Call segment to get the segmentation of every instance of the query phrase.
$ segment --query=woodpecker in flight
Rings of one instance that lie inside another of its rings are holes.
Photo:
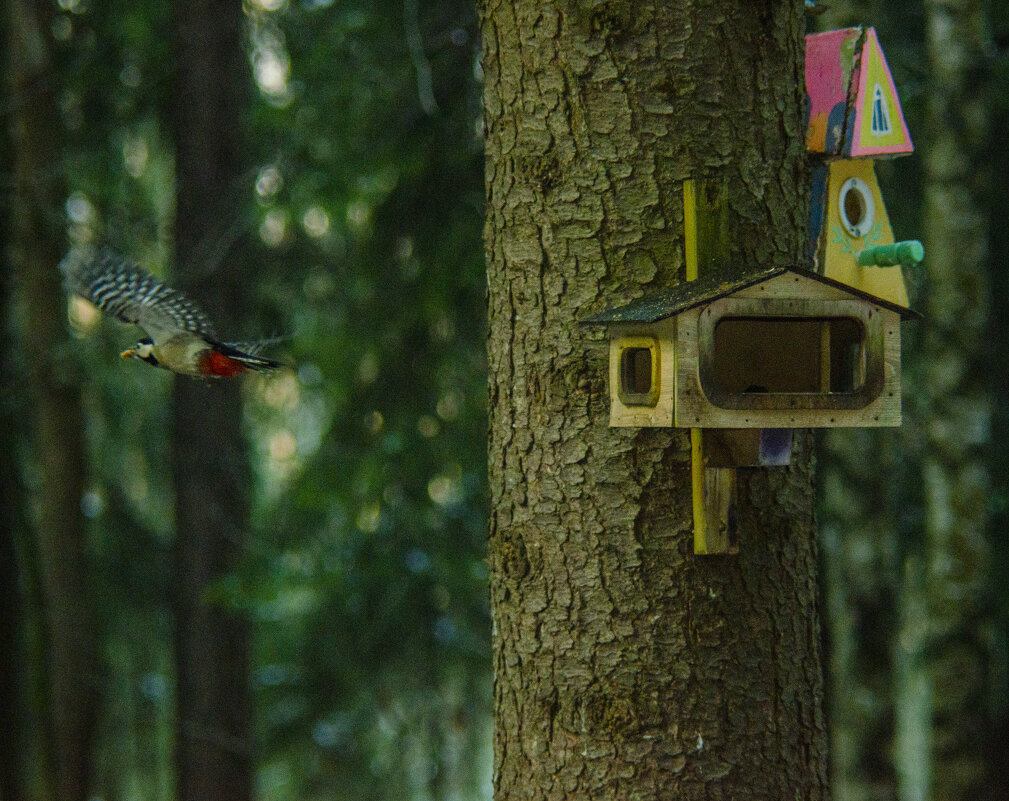
[[[212,378],[231,377],[250,371],[269,373],[283,365],[278,362],[257,355],[265,343],[224,343],[218,337],[209,319],[199,307],[183,293],[168,286],[130,262],[109,253],[87,261],[76,254],[70,254],[60,264],[68,290],[90,301],[102,311],[113,315],[121,321],[140,326],[148,336],[121,354],[121,358],[135,358],[182,375]]]

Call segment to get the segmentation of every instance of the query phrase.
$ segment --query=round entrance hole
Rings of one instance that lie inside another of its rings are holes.
[[[853,177],[843,182],[839,195],[839,210],[842,223],[849,234],[859,238],[865,236],[871,228],[874,218],[874,203],[871,190],[866,182],[859,178]]]

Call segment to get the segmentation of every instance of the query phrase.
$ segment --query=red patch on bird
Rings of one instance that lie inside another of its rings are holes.
[[[201,371],[206,375],[224,377],[232,377],[236,375],[247,371],[247,367],[240,361],[233,359],[218,351],[210,350],[201,360]]]

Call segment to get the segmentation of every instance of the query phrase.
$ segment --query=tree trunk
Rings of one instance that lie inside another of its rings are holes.
[[[17,455],[20,450],[25,408],[20,393],[6,392],[0,399],[0,719],[6,722],[0,729],[0,801],[21,801],[25,798],[24,785],[27,745],[24,714],[26,693],[24,665],[27,661],[24,627],[25,609],[21,562],[18,551],[27,539],[23,488]],[[23,386],[24,382],[16,365],[16,350],[11,323],[13,266],[6,259],[10,220],[8,206],[0,206],[0,354],[0,385],[7,387]],[[7,130],[0,132],[0,174],[11,174]]]
[[[990,38],[979,3],[880,4],[832,2],[824,26],[876,24],[895,73],[925,76],[920,105],[905,97],[905,111],[918,118],[915,155],[894,165],[905,180],[882,181],[890,209],[910,219],[920,212],[919,231],[905,230],[901,237],[920,236],[925,242],[925,263],[909,274],[924,320],[910,327],[905,342],[905,418],[902,432],[831,432],[825,439],[823,529],[831,654],[830,711],[833,788],[837,801],[877,798],[920,799],[971,799],[984,797],[985,757],[1005,739],[990,733],[988,698],[1000,659],[993,653],[990,542],[984,536],[990,525],[991,455],[989,449],[992,409],[986,369],[991,300],[987,222],[983,207],[987,178],[984,149],[989,143],[991,96],[984,77],[984,54]]]
[[[88,796],[91,758],[90,753],[96,710],[94,629],[87,590],[86,559],[80,503],[83,491],[84,461],[79,375],[67,358],[65,298],[56,267],[62,255],[62,205],[66,197],[59,179],[58,159],[60,154],[57,85],[49,44],[52,4],[31,0],[13,0],[9,5],[9,64],[14,102],[10,118],[14,168],[14,243],[12,249],[18,291],[24,305],[25,335],[22,344],[28,366],[37,463],[37,498],[36,540],[48,649],[47,679],[49,693],[48,738],[51,754],[44,769],[51,794],[62,801],[78,801]]]
[[[987,447],[992,415],[986,376],[988,320],[991,307],[987,221],[981,200],[988,167],[979,160],[988,136],[987,93],[978,90],[984,70],[983,52],[991,38],[979,2],[926,3],[928,74],[925,135],[921,139],[924,170],[923,238],[927,272],[918,384],[927,424],[921,465],[924,505],[924,541],[916,572],[903,584],[902,608],[921,607],[922,616],[907,619],[898,636],[895,753],[900,801],[977,799],[985,780],[983,758],[987,738],[985,705],[991,673],[987,531],[990,484]]]
[[[25,660],[23,623],[24,617],[23,591],[16,542],[24,522],[20,513],[22,500],[17,478],[19,471],[13,457],[16,438],[9,433],[19,430],[5,408],[0,416],[0,497],[0,717],[5,722],[0,731],[0,801],[20,801],[25,797],[23,791],[26,747],[24,705],[26,687],[23,666]],[[8,339],[5,331],[0,337],[1,360],[0,379],[9,387]],[[0,292],[0,301],[5,312],[8,308],[5,287]]]
[[[20,466],[17,459],[26,408],[20,393],[6,392],[0,398],[0,719],[7,721],[0,731],[0,801],[21,801],[25,798],[24,785],[27,747],[25,725],[25,655],[23,625],[25,613],[18,542],[23,545],[27,538],[23,489]],[[9,260],[12,218],[10,204],[0,204],[0,385],[7,387],[23,386],[24,382],[17,367],[17,348],[12,321],[14,266]],[[13,171],[8,125],[0,128],[0,175],[11,175]],[[0,41],[5,41],[10,19],[0,15]]]
[[[248,526],[248,461],[241,428],[242,413],[238,382],[214,384],[179,378],[175,383],[173,449],[177,536],[176,656],[178,677],[177,796],[184,801],[247,801],[252,793],[248,625],[242,613],[228,608],[218,592],[216,601],[208,596],[237,564]],[[178,279],[203,305],[222,331],[234,330],[242,297],[243,272],[226,236],[238,212],[235,197],[243,161],[241,133],[247,81],[242,45],[242,3],[197,0],[176,4],[177,82],[175,90],[175,117],[177,197],[176,254]]]
[[[489,548],[495,667],[495,792],[497,798],[824,798],[826,758],[817,602],[810,436],[799,435],[791,468],[742,472],[741,551],[735,558],[693,556],[689,438],[684,430],[609,429],[604,333],[576,325],[581,316],[675,282],[684,274],[682,180],[699,175],[718,176],[728,184],[733,263],[743,266],[801,261],[807,212],[802,13],[796,3],[684,2],[645,6],[627,0],[598,4],[485,1],[482,20],[487,138],[487,249],[489,302],[491,532]]]

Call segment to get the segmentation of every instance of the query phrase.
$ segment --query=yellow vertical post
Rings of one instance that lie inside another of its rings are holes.
[[[691,433],[691,472],[695,554],[733,553],[736,549],[730,529],[730,507],[734,505],[736,473],[733,468],[713,468],[705,466],[703,429],[692,428]],[[699,190],[707,189],[695,179],[688,179],[683,182],[685,280],[690,281],[698,278],[702,247],[707,250],[717,249],[724,244],[724,230],[712,230],[712,223],[719,229],[724,228],[724,193],[719,193],[715,202],[717,209],[709,209],[710,202],[707,196],[699,198]],[[698,208],[700,200],[702,210],[707,216],[703,246],[699,244]],[[716,254],[707,252],[702,255],[706,262],[710,262]]]
[[[690,429],[691,447],[691,462],[692,500],[694,531],[694,554],[708,553],[706,524],[704,483],[704,472],[705,468],[703,454],[702,429]]]
[[[707,553],[707,537],[704,504],[704,470],[702,430],[694,428],[690,430],[691,446],[692,501],[694,529],[694,553]],[[696,184],[694,179],[685,179],[683,185],[685,264],[685,280],[694,281],[698,276],[696,197]]]
[[[698,273],[697,224],[697,208],[696,183],[694,179],[686,179],[683,184],[685,259],[685,280],[690,281],[696,280]]]

